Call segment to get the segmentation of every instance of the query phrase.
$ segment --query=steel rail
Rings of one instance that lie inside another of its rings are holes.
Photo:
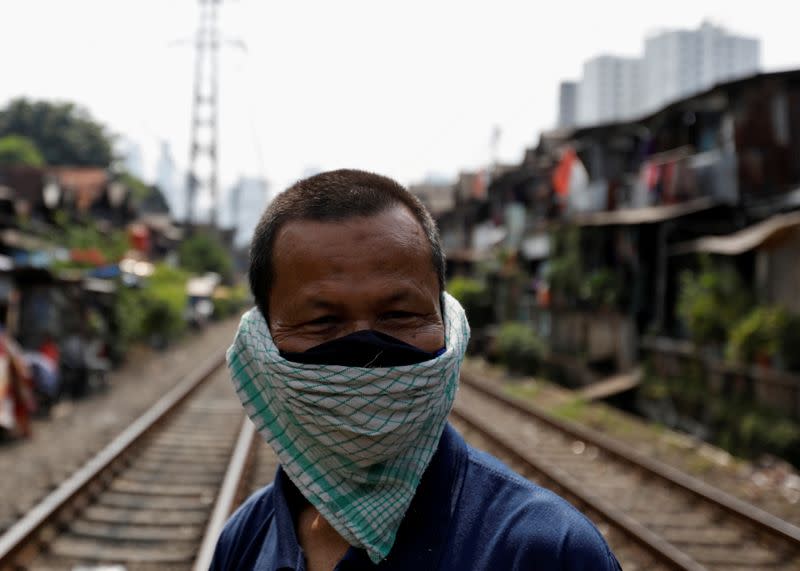
[[[100,491],[107,481],[107,476],[131,450],[158,426],[183,402],[224,364],[224,351],[211,356],[169,392],[160,399],[82,467],[44,498],[0,537],[0,570],[12,569],[35,555],[41,539],[47,540],[59,523],[65,517],[84,506],[88,498]]]
[[[586,493],[583,486],[563,470],[541,461],[528,449],[507,440],[500,433],[489,426],[482,420],[457,405],[450,415],[478,432],[486,439],[519,462],[538,473],[562,490],[565,495],[572,497],[574,502],[586,506],[619,529],[661,562],[674,569],[685,571],[709,571],[705,567],[621,511],[613,507],[610,503]]]
[[[461,383],[525,415],[533,418],[559,431],[597,447],[616,459],[643,470],[669,484],[690,493],[697,498],[710,503],[727,513],[762,531],[789,543],[796,549],[800,549],[800,528],[740,499],[664,463],[647,456],[622,443],[572,422],[559,419],[535,406],[502,393],[499,389],[487,385],[472,378],[468,375],[462,375]]]
[[[221,487],[215,503],[214,511],[209,519],[197,557],[193,566],[194,571],[207,571],[210,567],[217,542],[225,523],[237,505],[238,495],[250,461],[252,457],[255,429],[253,423],[245,417]]]

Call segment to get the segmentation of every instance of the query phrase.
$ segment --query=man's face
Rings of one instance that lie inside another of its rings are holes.
[[[430,247],[421,226],[406,207],[397,206],[376,215],[333,222],[295,221],[288,223],[278,231],[273,250],[273,265],[275,278],[269,299],[269,327],[275,344],[283,352],[302,352],[314,346],[360,330],[371,329],[390,335],[425,351],[434,352],[444,346],[444,327],[439,301],[440,291],[438,279],[432,264]]]

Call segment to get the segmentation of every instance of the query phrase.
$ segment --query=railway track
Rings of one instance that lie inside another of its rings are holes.
[[[122,565],[126,570],[207,569],[219,532],[232,510],[251,493],[271,481],[277,464],[273,452],[256,436],[233,393],[219,355],[205,363],[0,538],[0,569],[50,570],[103,565]],[[800,529],[584,428],[563,422],[499,392],[496,388],[464,376],[451,420],[473,443],[489,449],[522,474],[563,495],[592,518],[608,538],[625,569],[748,570],[800,570]]]
[[[233,392],[221,354],[211,358],[170,392],[89,462],[0,537],[0,570],[11,569],[51,570],[103,565],[120,565],[129,571],[140,569],[207,569],[219,531],[232,510],[247,491],[254,439],[252,424],[244,419],[240,405]]]
[[[800,569],[800,529],[681,472],[662,464],[602,435],[556,418],[504,394],[497,388],[463,375],[452,419],[454,423],[472,442],[490,450],[524,475],[561,494],[590,516],[607,536],[624,569],[665,569],[747,571]]]

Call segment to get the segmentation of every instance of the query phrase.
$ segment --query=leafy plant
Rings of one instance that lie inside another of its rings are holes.
[[[765,357],[771,359],[778,355],[781,349],[783,335],[788,323],[788,317],[786,311],[781,308],[773,307],[757,307],[744,317],[731,331],[729,340],[726,349],[726,357],[731,361],[748,364],[754,362],[760,357]]]
[[[677,304],[677,313],[687,328],[691,338],[696,344],[705,344],[724,343],[727,339],[728,331],[751,306],[750,298],[737,272],[729,267],[715,268],[708,258],[702,258],[700,272],[684,272],[679,275],[680,285]]]
[[[581,298],[594,306],[605,307],[613,307],[617,305],[620,297],[620,289],[621,285],[617,274],[612,270],[608,268],[605,268],[592,272],[583,282],[580,288]]]
[[[517,322],[505,322],[500,328],[497,339],[497,350],[500,360],[509,370],[525,374],[533,374],[538,370],[545,352],[545,345],[531,327],[523,323]]]

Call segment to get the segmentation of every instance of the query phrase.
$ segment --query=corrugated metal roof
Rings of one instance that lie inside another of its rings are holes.
[[[770,240],[775,239],[788,231],[800,228],[800,211],[791,213],[775,215],[763,221],[737,232],[722,236],[708,236],[675,245],[671,250],[672,255],[691,253],[706,253],[731,256],[736,256],[760,247]]]
[[[566,220],[567,222],[581,226],[633,225],[655,223],[694,213],[714,207],[718,204],[711,197],[704,197],[676,204],[655,206],[639,208],[631,208],[609,211],[593,212],[576,215]]]

